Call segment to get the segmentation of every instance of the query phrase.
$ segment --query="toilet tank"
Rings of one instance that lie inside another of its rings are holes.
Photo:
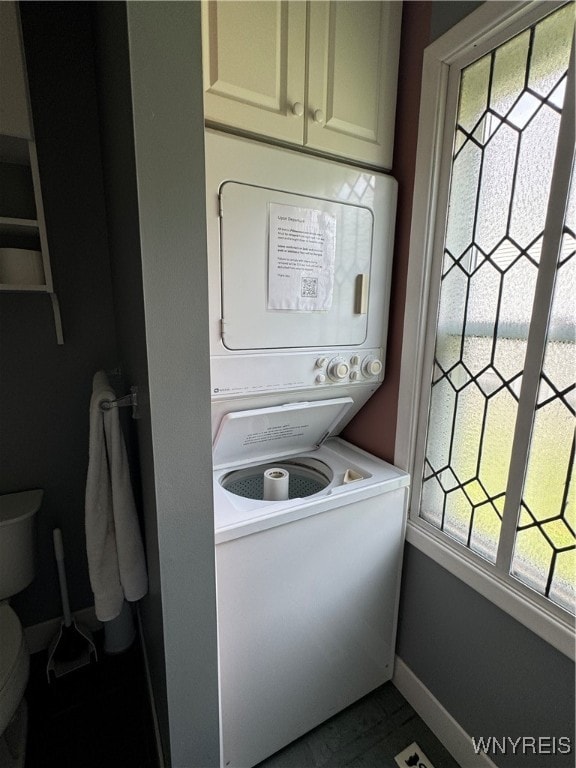
[[[38,489],[9,494],[0,495],[0,600],[3,600],[19,592],[29,585],[33,579],[35,570],[34,555],[34,536],[35,516],[41,504],[43,494],[42,490]]]

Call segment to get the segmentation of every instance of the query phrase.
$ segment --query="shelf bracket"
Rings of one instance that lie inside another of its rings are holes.
[[[56,337],[58,345],[63,345],[64,343],[62,326],[61,317],[58,299],[55,293],[50,293],[49,295],[51,300],[55,326]]]

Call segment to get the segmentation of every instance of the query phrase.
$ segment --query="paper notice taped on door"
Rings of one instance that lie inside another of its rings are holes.
[[[332,305],[334,282],[336,239],[336,217],[324,211],[308,208],[289,206],[271,203],[269,209],[268,299],[267,309],[306,311],[328,311]]]

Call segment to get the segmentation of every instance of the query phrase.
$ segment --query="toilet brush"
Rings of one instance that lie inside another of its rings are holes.
[[[92,655],[97,659],[96,649],[90,631],[78,624],[72,616],[70,610],[64,560],[64,551],[61,530],[57,527],[53,532],[54,550],[58,571],[63,613],[63,620],[58,633],[53,639],[49,649],[48,656],[47,673],[49,682],[51,670],[57,678],[58,677],[90,663]]]

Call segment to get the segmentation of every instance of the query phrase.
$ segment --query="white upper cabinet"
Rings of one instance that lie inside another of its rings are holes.
[[[205,110],[206,121],[364,163],[390,169],[392,162],[402,3],[355,0],[313,0],[309,2],[281,0],[203,0],[203,27]]]
[[[311,148],[329,152],[390,169],[392,162],[402,3],[398,2],[381,2],[350,0],[338,0],[327,2],[310,2],[308,38],[308,105],[304,144]]]
[[[297,143],[302,142],[302,116],[304,112],[305,80],[306,4],[302,2],[281,2],[265,0],[210,0],[203,4],[203,67],[206,119],[250,132]]]

